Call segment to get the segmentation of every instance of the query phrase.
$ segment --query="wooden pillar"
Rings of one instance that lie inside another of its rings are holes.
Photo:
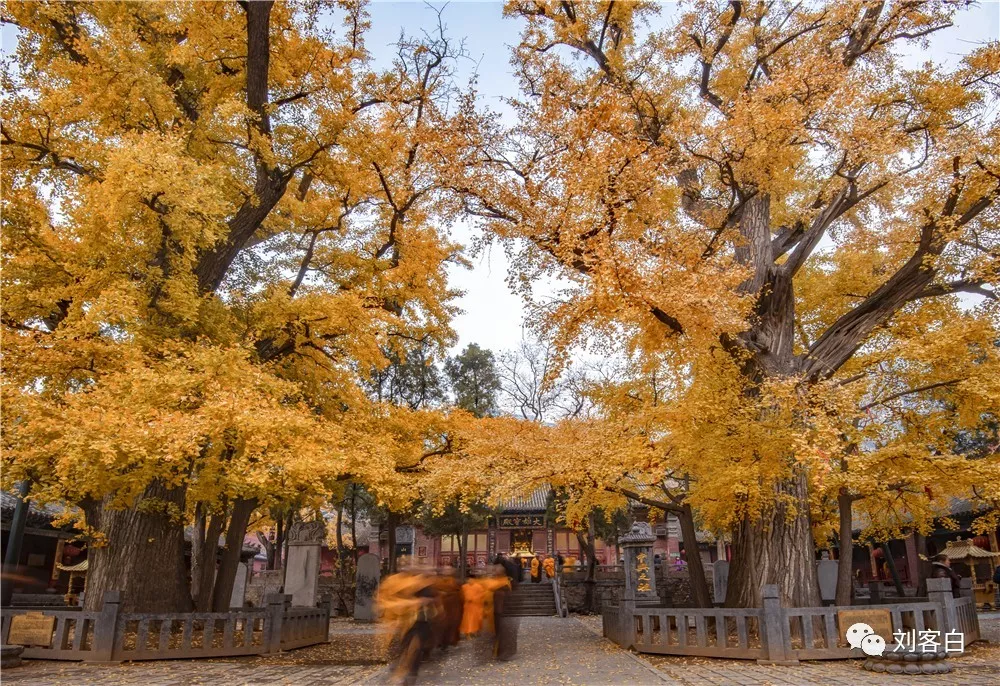
[[[488,556],[489,558],[488,563],[491,565],[497,554],[497,520],[493,517],[489,517],[488,521],[487,540]]]
[[[65,544],[65,539],[59,538],[57,541],[50,578],[49,588],[57,588],[59,576],[60,575],[58,566],[61,562],[63,555],[63,551]]]
[[[554,523],[551,521],[546,521],[546,554],[551,557],[555,551],[555,538]]]

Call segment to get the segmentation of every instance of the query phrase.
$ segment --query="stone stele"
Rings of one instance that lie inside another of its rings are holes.
[[[380,577],[379,557],[371,552],[360,556],[357,565],[355,598],[354,617],[356,621],[370,622],[376,620],[375,603]]]
[[[289,533],[288,546],[288,557],[286,563],[284,588],[285,594],[291,594],[293,606],[315,607],[318,597],[318,589],[321,558],[321,546],[325,539],[326,533],[325,523],[320,521],[294,523]]]

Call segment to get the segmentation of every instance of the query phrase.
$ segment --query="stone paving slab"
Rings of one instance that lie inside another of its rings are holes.
[[[382,666],[316,665],[274,665],[262,666],[249,661],[172,660],[131,663],[110,666],[48,661],[26,661],[23,667],[3,671],[2,679],[4,684],[22,684],[34,686],[135,684],[145,686],[185,686],[189,684],[221,684],[229,686],[294,684],[296,686],[369,684]]]
[[[498,662],[491,658],[492,641],[488,638],[464,642],[421,666],[418,683],[438,686],[512,684],[566,684],[589,685],[626,684],[642,685],[672,683],[649,664],[589,631],[585,626],[571,618],[545,617],[520,617],[517,655],[510,662]],[[387,679],[388,671],[378,674],[376,679]]]

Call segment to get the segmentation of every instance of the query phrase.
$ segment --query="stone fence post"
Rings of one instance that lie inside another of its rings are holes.
[[[972,586],[972,579],[969,577],[964,577],[960,579],[960,597],[965,598],[974,598],[974,592]]]
[[[334,608],[335,606],[333,597],[329,596],[319,603],[318,606],[326,611],[326,618],[324,636],[324,641],[329,642],[330,637],[329,633],[330,629],[330,620],[334,615]]]
[[[113,661],[114,644],[117,636],[117,621],[120,610],[121,591],[117,590],[105,591],[102,606],[94,627],[94,639],[93,658],[89,662],[107,663]]]
[[[269,628],[267,634],[266,653],[277,653],[281,651],[281,647],[282,627],[286,605],[291,603],[291,594],[270,594],[266,597],[267,619]]]
[[[943,633],[957,630],[959,626],[958,617],[950,578],[928,578],[926,582],[929,602],[937,603],[942,609],[942,619],[945,626],[936,628]]]
[[[778,586],[774,584],[768,584],[763,587],[762,600],[763,608],[761,632],[765,640],[767,659],[758,662],[766,664],[789,665],[799,664],[797,660],[790,660],[786,651],[786,632],[787,626],[780,598]]]

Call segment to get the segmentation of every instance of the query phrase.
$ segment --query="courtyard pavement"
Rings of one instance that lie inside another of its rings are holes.
[[[910,686],[915,678],[864,672],[857,660],[804,663],[794,667],[767,667],[748,661],[642,656],[625,651],[601,637],[599,617],[567,618],[521,617],[517,656],[511,662],[499,663],[491,659],[489,639],[467,641],[443,654],[438,654],[421,668],[418,683],[431,685],[554,684],[602,685],[607,684],[669,684],[691,686],[839,685]],[[52,684],[135,684],[145,686],[179,686],[187,684],[222,684],[230,686],[249,684],[293,684],[300,686],[388,683],[388,667],[352,659],[356,664],[335,664],[343,661],[343,647],[320,646],[266,658],[148,662],[109,666],[85,665],[77,663],[28,661],[22,668],[3,670],[3,683],[45,686]],[[953,662],[956,671],[950,675],[926,677],[919,680],[943,686],[981,686],[1000,683],[1000,647],[978,643],[967,655]],[[334,623],[334,639],[342,634],[372,633],[373,627]],[[1000,619],[981,617],[981,625],[994,641],[999,639]]]

